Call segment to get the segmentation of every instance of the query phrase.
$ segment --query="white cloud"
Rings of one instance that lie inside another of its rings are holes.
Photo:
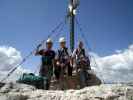
[[[16,50],[16,49],[12,47],[0,46],[0,80],[7,75],[8,72],[18,64],[21,62],[22,58],[20,52]],[[17,79],[20,75],[21,74],[26,71],[28,71],[22,68],[21,69],[21,65],[11,76],[8,80],[12,80],[12,81]]]
[[[117,49],[116,53],[113,54],[108,56],[102,57],[101,57],[94,53],[92,53],[90,54],[94,56],[98,66],[95,66],[94,64],[94,60],[92,60],[92,64],[93,68],[99,76],[102,79],[106,82],[129,82],[133,81],[133,45],[131,45],[127,48],[129,49],[121,50],[119,50],[119,53]]]
[[[15,48],[2,46],[1,48],[0,46],[0,70],[3,71],[8,71],[14,66],[20,62],[22,60],[20,52],[18,52]]]
[[[94,59],[92,59],[92,63],[91,64],[93,68],[97,74],[100,78],[107,82],[128,82],[133,81],[133,45],[130,45],[127,49],[123,50],[118,50],[114,52],[114,54],[108,56],[102,57],[95,53],[92,53],[90,54],[94,56],[98,66],[95,66]],[[0,46],[0,79],[6,75],[15,65],[20,63],[22,59],[21,54],[20,52],[15,49],[16,48],[10,47]],[[18,78],[23,72],[31,72],[26,69],[24,69],[20,66],[13,74],[9,79],[10,80],[14,80]]]

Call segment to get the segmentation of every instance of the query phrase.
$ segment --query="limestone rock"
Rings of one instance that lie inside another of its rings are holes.
[[[9,82],[11,83],[7,83],[0,89],[0,93],[4,93],[15,92],[21,92],[22,93],[23,92],[32,91],[36,89],[35,87],[29,85],[16,83]]]
[[[78,90],[74,90],[74,89],[62,91],[60,90],[48,90],[50,91],[44,90],[40,90],[36,89],[32,86],[27,85],[23,84],[13,83],[7,83],[4,87],[0,89],[0,100],[132,100],[133,98],[133,87],[128,85],[120,84],[104,84],[97,86],[92,86],[88,87]]]

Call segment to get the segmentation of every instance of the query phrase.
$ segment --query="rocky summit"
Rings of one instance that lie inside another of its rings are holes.
[[[120,84],[104,84],[97,86],[93,86],[84,88],[80,90],[67,90],[63,91],[59,90],[48,90],[50,91],[44,90],[39,90],[32,86],[27,85],[23,84],[15,83],[6,83],[0,90],[0,100],[133,100],[133,87],[128,85]]]

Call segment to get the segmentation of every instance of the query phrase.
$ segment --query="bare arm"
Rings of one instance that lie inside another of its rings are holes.
[[[43,55],[44,51],[43,48],[41,51],[40,49],[41,45],[39,45],[36,50],[35,53],[36,56],[41,55]]]

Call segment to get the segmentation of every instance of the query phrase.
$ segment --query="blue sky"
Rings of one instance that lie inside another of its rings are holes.
[[[46,37],[50,32],[63,18],[66,14],[67,4],[68,6],[68,0],[0,0],[0,45],[12,46],[21,52],[23,57],[29,53],[42,39],[46,38]],[[87,38],[88,43],[93,51],[101,56],[111,55],[116,50],[122,50],[126,48],[131,44],[133,43],[133,5],[133,1],[131,0],[81,0],[77,15],[77,18],[82,26],[84,33]],[[30,68],[35,66],[38,65],[39,61],[39,57],[32,57],[31,59],[26,62],[25,66]],[[68,39],[68,27],[66,26],[62,33],[61,31],[62,36],[67,36]],[[79,31],[77,32],[76,30],[76,34],[77,34],[81,33]],[[56,37],[56,44],[58,39]]]

